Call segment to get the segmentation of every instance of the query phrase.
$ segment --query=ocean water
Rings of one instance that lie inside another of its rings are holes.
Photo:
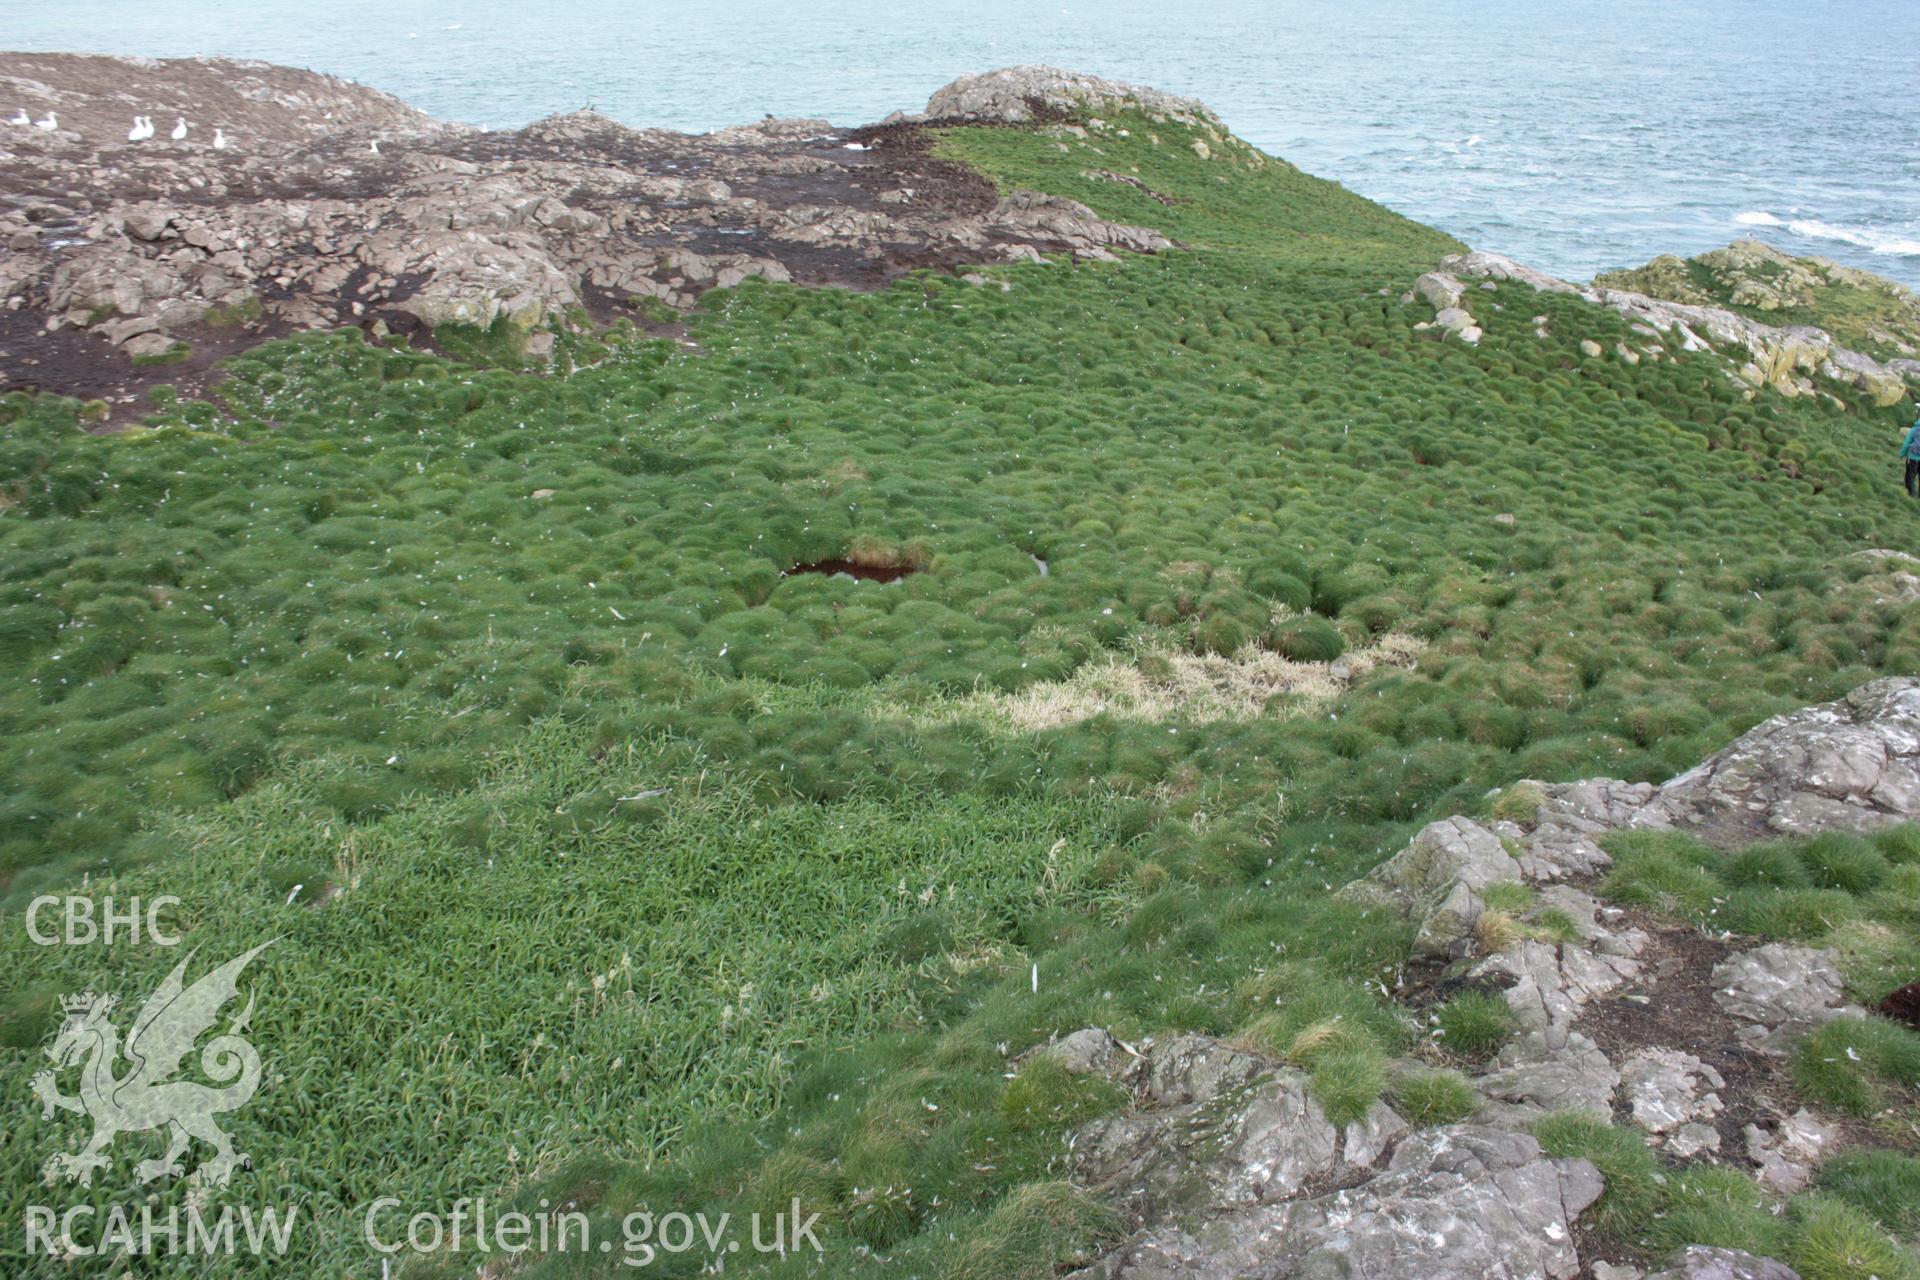
[[[1173,0],[917,0],[788,0],[464,0],[460,4],[405,0],[53,0],[11,7],[0,23],[0,47],[256,57],[339,74],[391,91],[438,116],[501,128],[588,105],[630,124],[703,130],[775,113],[866,124],[897,108],[919,108],[933,89],[962,72],[1040,61],[1201,97],[1255,145],[1468,241],[1575,279],[1668,252],[1691,254],[1748,235],[1920,284],[1920,9],[1915,0],[1237,0],[1197,5]]]

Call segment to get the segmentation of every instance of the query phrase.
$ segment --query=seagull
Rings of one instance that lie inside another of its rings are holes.
[[[57,114],[50,110],[46,118],[42,120],[33,122],[36,127],[44,131],[53,131],[58,129]]]
[[[24,108],[20,108],[9,123],[16,126],[29,126],[33,123],[28,113]]]
[[[173,141],[184,141],[188,136],[189,127],[184,118],[178,118],[176,126],[171,132],[170,136]]]
[[[142,141],[153,136],[155,130],[149,118],[137,115],[134,119],[134,125],[127,135],[130,142]]]
[[[370,140],[370,154],[377,156],[380,154],[377,140]]]
[[[228,144],[221,129],[216,127],[215,135],[213,145],[216,150],[225,150]]]

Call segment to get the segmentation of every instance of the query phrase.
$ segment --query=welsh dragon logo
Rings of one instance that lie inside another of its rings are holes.
[[[193,1180],[211,1186],[226,1186],[234,1170],[248,1162],[214,1118],[248,1103],[262,1075],[259,1054],[241,1034],[253,1014],[253,998],[201,1052],[200,1065],[215,1086],[171,1078],[201,1035],[213,1026],[222,1007],[235,997],[240,974],[271,941],[226,962],[187,987],[182,980],[193,953],[181,961],[142,1006],[123,1044],[112,1018],[116,998],[89,992],[61,999],[66,1020],[45,1052],[60,1071],[82,1063],[78,1097],[60,1094],[54,1069],[38,1072],[32,1086],[48,1119],[59,1109],[91,1117],[96,1128],[83,1151],[55,1154],[48,1167],[52,1175],[87,1187],[95,1170],[109,1165],[108,1151],[118,1134],[169,1129],[169,1147],[163,1156],[138,1163],[135,1177],[143,1184],[183,1173],[183,1160],[194,1138],[214,1148],[214,1156],[199,1162]],[[129,1065],[124,1074],[115,1074],[122,1055]]]

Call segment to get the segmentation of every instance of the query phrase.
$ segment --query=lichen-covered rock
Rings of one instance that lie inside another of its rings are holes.
[[[1832,315],[1837,335],[1848,342],[1890,354],[1912,355],[1920,342],[1920,301],[1906,286],[1874,274],[1815,257],[1796,257],[1758,240],[1744,239],[1686,260],[1663,254],[1638,269],[1606,273],[1595,278],[1594,284],[1693,305],[1729,307],[1762,314]]]
[[[1521,869],[1496,835],[1470,819],[1456,817],[1429,824],[1404,849],[1361,880],[1343,888],[1342,896],[1387,908],[1420,923],[1414,946],[1416,955],[1456,958],[1467,954],[1476,921],[1486,908],[1478,892],[1493,883],[1520,881]]]
[[[1920,679],[1892,676],[1863,685],[1837,701],[1815,705],[1767,720],[1706,761],[1662,785],[1643,822],[1657,820],[1692,829],[1721,843],[1740,843],[1776,834],[1810,834],[1833,829],[1863,830],[1920,817]]]
[[[1036,1050],[1034,1056],[1047,1058],[1071,1073],[1102,1075],[1112,1071],[1120,1054],[1117,1043],[1110,1033],[1100,1028],[1084,1028]]]
[[[1652,785],[1600,778],[1562,784],[1529,783],[1542,797],[1519,860],[1528,879],[1543,882],[1599,873],[1611,865],[1611,858],[1599,847],[1598,838],[1635,820],[1655,793]]]
[[[1749,1124],[1744,1131],[1747,1155],[1758,1167],[1756,1177],[1761,1186],[1779,1195],[1793,1195],[1807,1190],[1812,1184],[1814,1172],[1834,1137],[1834,1131],[1804,1108],[1768,1130]]]
[[[1488,1071],[1472,1081],[1484,1100],[1474,1116],[1476,1122],[1526,1128],[1549,1114],[1567,1112],[1608,1115],[1621,1074],[1604,1052],[1588,1036],[1573,1030],[1555,1047],[1549,1048],[1540,1032],[1522,1036],[1496,1056]]]
[[[1554,1050],[1564,1043],[1570,1025],[1585,1004],[1639,976],[1640,966],[1631,955],[1611,954],[1581,946],[1566,946],[1534,940],[1525,940],[1482,961],[1469,972],[1480,979],[1506,978],[1511,981],[1502,994],[1521,1029],[1538,1034],[1547,1050]]]
[[[1349,1189],[1224,1214],[1206,1221],[1146,1229],[1078,1277],[1084,1280],[1470,1280],[1499,1276],[1571,1280],[1580,1270],[1572,1232],[1573,1220],[1603,1192],[1602,1178],[1587,1161],[1549,1158],[1529,1135],[1471,1125],[1425,1130],[1401,1141],[1385,1173]]]
[[[1748,1046],[1775,1052],[1783,1050],[1795,1035],[1814,1025],[1860,1010],[1845,1003],[1844,982],[1833,951],[1770,942],[1742,953],[1714,967],[1714,1003],[1744,1024],[1739,1034]]]
[[[1458,279],[1443,272],[1430,272],[1418,278],[1415,283],[1415,291],[1437,312],[1460,306],[1465,288]]]
[[[1636,1051],[1622,1062],[1620,1088],[1623,1102],[1636,1125],[1654,1135],[1668,1134],[1689,1123],[1711,1119],[1723,1109],[1723,1102],[1714,1090],[1725,1088],[1725,1081],[1717,1071],[1692,1054],[1676,1049],[1652,1047]]]
[[[1204,1035],[1185,1033],[1154,1049],[1144,1085],[1148,1101],[1165,1106],[1202,1102],[1247,1083],[1273,1069],[1270,1061]]]
[[[1341,1136],[1309,1095],[1305,1075],[1289,1069],[1268,1066],[1256,1078],[1162,1109],[1140,1109],[1097,1120],[1081,1131],[1075,1143],[1076,1172],[1085,1182],[1102,1190],[1107,1200],[1138,1219],[1205,1214],[1289,1196],[1311,1181],[1331,1173],[1340,1164]]]

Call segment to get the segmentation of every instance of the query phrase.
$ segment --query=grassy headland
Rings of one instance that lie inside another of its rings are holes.
[[[174,403],[148,431],[89,436],[75,403],[11,398],[0,411],[0,651],[7,659],[0,892],[11,916],[39,891],[179,895],[182,932],[211,959],[270,938],[253,1034],[272,1076],[231,1126],[258,1173],[229,1195],[306,1205],[298,1262],[311,1275],[368,1274],[359,1216],[377,1194],[432,1208],[466,1195],[574,1204],[613,1221],[634,1208],[820,1210],[830,1275],[1040,1276],[1095,1244],[1111,1223],[1063,1181],[1065,1128],[1123,1099],[1011,1058],[1053,1034],[1097,1023],[1126,1038],[1184,1028],[1249,1035],[1306,1066],[1331,1106],[1365,1105],[1416,1032],[1378,996],[1406,957],[1406,932],[1326,893],[1388,855],[1422,819],[1475,808],[1513,778],[1668,777],[1767,716],[1920,665],[1920,627],[1864,548],[1908,546],[1915,515],[1888,463],[1901,416],[1742,393],[1710,354],[1632,365],[1579,352],[1631,336],[1611,311],[1506,285],[1476,304],[1478,348],[1418,332],[1399,294],[1453,242],[1220,136],[1120,117],[1091,132],[951,129],[939,145],[1003,183],[1075,197],[1107,217],[1160,227],[1189,248],[1113,264],[994,267],[983,287],[926,275],[871,295],[753,283],[708,297],[686,352],[625,333],[565,339],[550,377],[367,345],[356,331],[273,343],[236,360],[215,401]],[[22,1100],[64,990],[147,991],[178,957],[137,949],[36,949],[15,926],[0,941],[7,1096]],[[17,1222],[64,1130],[23,1109],[0,1148],[0,1221]],[[783,570],[836,558],[917,568],[889,584]],[[618,1257],[517,1258],[515,1275],[613,1274]],[[251,1274],[245,1261],[136,1263],[135,1274]],[[728,1272],[818,1274],[816,1260],[739,1257]],[[408,1263],[400,1275],[472,1274],[467,1255]],[[696,1274],[707,1257],[662,1256],[652,1274]],[[1873,918],[1911,932],[1911,906]]]

